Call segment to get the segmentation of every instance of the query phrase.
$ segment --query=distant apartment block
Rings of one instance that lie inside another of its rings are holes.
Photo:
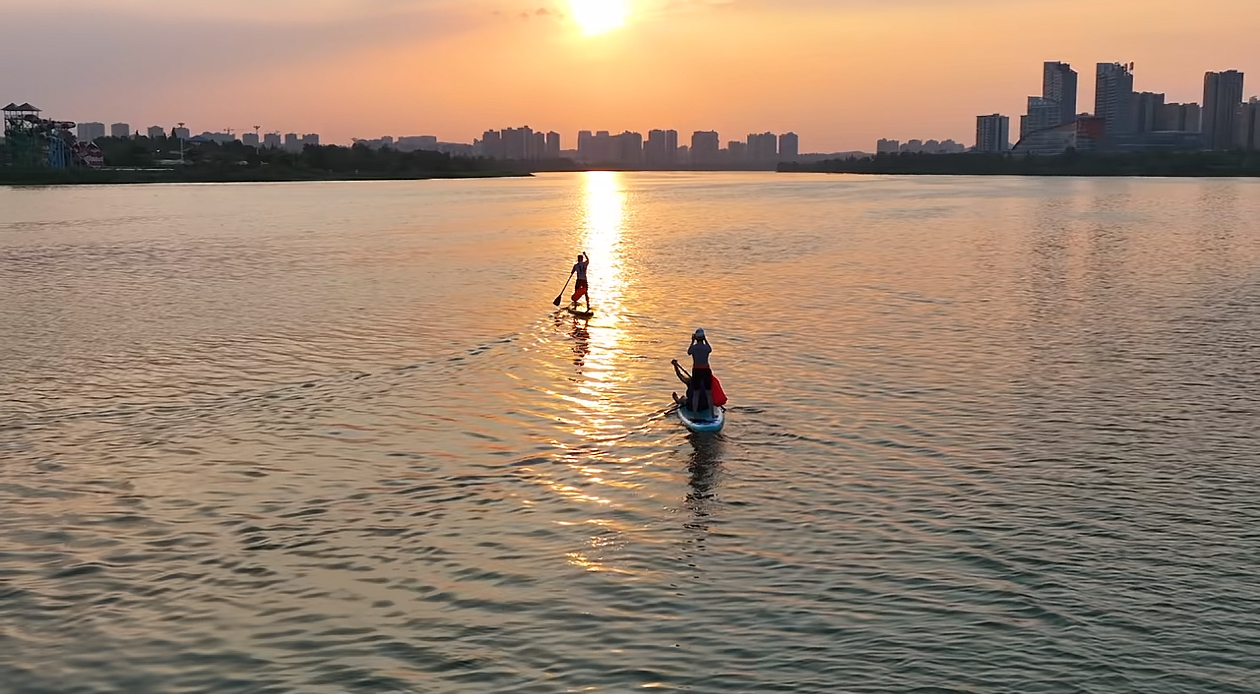
[[[796,161],[799,157],[799,136],[793,132],[789,132],[779,136],[779,161]]]
[[[756,134],[749,134],[747,138],[747,161],[754,162],[773,162],[778,160],[778,137],[770,132]]]
[[[1248,102],[1240,105],[1237,116],[1235,145],[1240,148],[1249,151],[1255,151],[1260,150],[1260,98],[1252,97]]]
[[[528,125],[518,128],[504,128],[501,132],[504,159],[512,160],[525,160],[529,158],[529,153],[533,145],[533,130]]]
[[[241,136],[240,140],[244,145],[257,148],[260,143],[260,136],[256,133],[246,133]]]
[[[616,163],[626,166],[640,166],[643,162],[643,147],[644,141],[641,133],[630,131],[625,131],[616,137],[618,144],[617,149],[619,157]]]
[[[488,130],[470,146],[459,143],[450,143],[438,142],[436,149],[450,154],[475,155],[498,159],[519,160],[537,160],[560,157],[561,149],[561,139],[559,133],[535,131],[530,126],[523,126],[519,128],[505,128],[500,131]]]
[[[649,132],[648,139],[644,144],[643,155],[644,163],[648,166],[654,168],[669,168],[677,165],[678,153],[678,133],[674,130],[668,130],[654,129]]]
[[[266,133],[263,137],[263,146],[272,149],[279,149],[282,145],[282,140],[279,133]]]
[[[192,139],[193,141],[214,142],[221,144],[227,144],[236,141],[236,137],[229,132],[212,132],[206,131]]]
[[[993,153],[1004,152],[1010,150],[1009,133],[1009,117],[999,114],[977,116],[976,141],[976,152]]]
[[[487,130],[483,134],[480,140],[475,140],[474,145],[479,155],[490,158],[499,159],[505,158],[501,134],[499,131],[491,130]]]
[[[81,141],[92,141],[106,136],[106,127],[103,123],[95,122],[78,123],[77,130],[77,138]]]
[[[1059,105],[1058,113],[1052,120],[1051,126],[1069,122],[1075,119],[1077,114],[1078,73],[1071,68],[1070,64],[1056,61],[1048,61],[1043,64],[1043,81],[1041,98]]]
[[[393,147],[399,151],[403,152],[422,151],[437,151],[438,143],[438,137],[429,135],[421,135],[419,136],[400,136],[394,142]]]
[[[176,127],[172,129],[171,136],[173,138],[181,140],[187,140],[191,139],[190,129],[186,127]]]
[[[899,153],[900,149],[900,141],[893,139],[881,139],[877,141],[876,154],[892,154]]]
[[[130,125],[126,123],[115,123],[110,126],[110,136],[116,138],[129,138],[131,135]]]
[[[1173,102],[1164,104],[1157,113],[1155,130],[1162,131],[1201,132],[1201,106],[1197,103],[1189,103],[1185,104]]]
[[[737,164],[744,163],[748,158],[748,148],[746,143],[738,141],[729,141],[726,148],[727,154],[727,163],[732,164]]]
[[[1104,119],[1105,136],[1126,134],[1132,132],[1133,114],[1133,63],[1097,63],[1096,88],[1094,116]]]
[[[1209,72],[1205,74],[1202,119],[1202,130],[1205,146],[1212,150],[1227,150],[1233,147],[1237,138],[1236,134],[1239,128],[1237,120],[1243,100],[1244,74],[1236,69],[1224,72]]]
[[[1056,126],[1065,121],[1061,120],[1062,115],[1060,103],[1044,97],[1030,96],[1027,100],[1027,114],[1021,117],[1019,138],[1022,139],[1035,132]]]
[[[1070,150],[1085,152],[1096,150],[1104,135],[1105,119],[1091,116],[1078,116],[1076,119],[1056,126],[1031,133],[1019,141],[1012,151],[1017,154],[1034,155],[1050,155],[1061,154]]]
[[[1133,98],[1133,106],[1131,114],[1132,120],[1129,132],[1139,134],[1158,131],[1159,116],[1165,104],[1165,93],[1140,92],[1135,94]]]
[[[147,129],[147,137],[151,139],[160,139],[165,138],[166,134],[164,128],[160,126],[152,126]]]
[[[692,136],[690,150],[690,161],[692,165],[699,166],[713,165],[720,162],[721,152],[719,133],[715,131],[695,131]]]
[[[308,146],[320,146],[320,138],[318,134],[304,134],[301,139],[301,143],[303,147]]]
[[[284,149],[295,152],[300,151],[302,147],[300,137],[295,133],[287,133],[284,137]]]

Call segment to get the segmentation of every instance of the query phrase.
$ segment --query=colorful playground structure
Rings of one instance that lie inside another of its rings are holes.
[[[4,124],[4,147],[9,150],[11,164],[16,167],[65,169],[78,167],[103,168],[104,158],[100,147],[93,142],[79,142],[73,133],[76,123],[41,118],[41,110],[28,103],[18,104],[10,103],[2,109]]]

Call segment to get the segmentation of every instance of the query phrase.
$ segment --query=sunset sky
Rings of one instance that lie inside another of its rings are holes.
[[[873,150],[877,137],[953,139],[972,144],[976,114],[998,112],[1012,116],[1013,131],[1027,96],[1039,93],[1042,60],[1064,60],[1081,72],[1080,109],[1092,109],[1095,62],[1136,62],[1136,89],[1166,92],[1170,101],[1200,101],[1204,70],[1240,69],[1248,73],[1247,95],[1260,93],[1260,0],[626,0],[624,25],[595,35],[578,25],[578,2],[592,3],[583,19],[601,15],[600,0],[54,0],[39,3],[0,0],[0,52],[7,70],[0,82],[0,102],[30,101],[56,119],[130,123],[133,129],[185,121],[195,133],[207,130],[319,132],[325,142],[349,142],[350,138],[428,134],[468,143],[486,129],[523,125],[561,132],[566,149],[574,146],[578,129],[637,130],[676,128],[685,144],[696,129],[718,129],[724,141],[767,130],[799,132],[802,151]]]

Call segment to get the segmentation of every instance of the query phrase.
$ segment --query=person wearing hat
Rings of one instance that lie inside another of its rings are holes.
[[[680,380],[688,386],[687,397],[688,408],[694,412],[709,411],[713,416],[713,376],[709,361],[712,349],[707,340],[703,328],[697,328],[692,337],[687,353],[692,356],[693,364],[691,377],[687,378],[676,360],[671,361]]]

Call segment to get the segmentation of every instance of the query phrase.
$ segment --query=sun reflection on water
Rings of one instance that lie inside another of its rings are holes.
[[[585,174],[580,225],[584,250],[590,257],[588,276],[596,317],[589,325],[575,326],[573,334],[582,338],[578,343],[584,347],[579,371],[583,377],[578,386],[583,411],[575,413],[581,421],[574,433],[583,436],[605,437],[610,430],[620,428],[616,405],[612,398],[614,389],[625,378],[617,369],[624,335],[621,314],[625,280],[621,249],[626,213],[626,198],[620,173],[615,172],[589,172]]]
[[[571,358],[577,378],[573,379],[574,392],[557,394],[567,402],[570,433],[596,447],[582,446],[580,452],[557,441],[556,445],[567,450],[563,458],[569,474],[578,476],[582,482],[551,482],[554,492],[578,503],[590,503],[603,510],[612,506],[608,498],[594,491],[601,488],[633,488],[639,485],[619,465],[620,461],[605,447],[614,445],[628,430],[623,407],[617,392],[627,379],[622,345],[625,335],[622,303],[627,281],[621,252],[628,204],[621,174],[614,172],[587,172],[584,180],[578,224],[582,248],[590,258],[588,276],[594,319],[557,320],[557,325],[571,341]],[[605,562],[606,554],[624,545],[624,530],[611,521],[597,517],[585,521],[597,528],[583,549],[566,553],[567,562],[586,571],[618,571]]]

